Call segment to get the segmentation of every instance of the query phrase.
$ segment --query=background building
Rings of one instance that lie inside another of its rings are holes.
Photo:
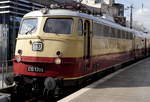
[[[111,16],[124,16],[124,5],[122,4],[115,3],[115,0],[83,0],[82,3],[92,7],[98,8],[97,12],[99,12],[99,11],[104,14],[107,14]]]
[[[99,12],[99,14],[103,14],[103,15],[108,16],[104,18],[110,18],[112,17],[116,23],[118,23],[124,26],[126,26],[126,17],[124,17],[124,6],[123,4],[115,3],[115,0],[83,0],[82,3],[92,7],[97,8],[93,10],[96,12]],[[112,22],[112,19],[111,20]]]
[[[51,2],[47,2],[44,0],[0,0],[0,62],[2,62],[4,60],[9,59],[9,60],[13,58],[14,53],[15,49],[15,43],[17,35],[18,32],[21,19],[25,14],[33,10],[36,10],[44,7],[45,6],[49,6]]]

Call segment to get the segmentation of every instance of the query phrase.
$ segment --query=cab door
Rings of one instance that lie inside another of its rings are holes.
[[[92,71],[91,64],[91,29],[90,31],[91,27],[90,21],[86,20],[85,19],[84,26],[84,63],[85,61],[84,69],[85,73],[88,73]]]

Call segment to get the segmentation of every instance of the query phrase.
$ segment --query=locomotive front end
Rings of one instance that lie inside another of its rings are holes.
[[[46,77],[69,77],[69,75],[67,75],[67,71],[69,71],[69,70],[66,65],[70,65],[75,64],[76,58],[77,57],[79,52],[76,53],[74,48],[76,47],[76,43],[74,35],[72,33],[73,22],[73,18],[69,17],[70,18],[62,17],[38,17],[36,18],[24,18],[22,22],[21,26],[17,40],[15,57],[14,64],[14,72],[17,74],[27,75],[31,76]],[[64,67],[68,70],[65,70],[65,74],[61,72],[64,72]]]
[[[54,90],[62,85],[61,83],[64,78],[68,78],[77,77],[79,74],[79,70],[77,61],[82,60],[78,58],[81,56],[82,52],[81,53],[82,47],[81,42],[77,41],[75,36],[77,36],[73,33],[74,23],[74,18],[72,17],[60,16],[56,15],[52,16],[45,15],[39,11],[35,11],[32,13],[30,13],[24,16],[24,17],[21,24],[20,29],[18,36],[16,45],[16,49],[14,61],[13,68],[15,75],[14,81],[21,87],[22,86],[27,87],[24,89],[30,89],[30,91],[36,90],[36,91],[45,93],[44,89],[45,90],[50,91],[50,90]],[[40,16],[35,16],[34,13],[35,13]]]

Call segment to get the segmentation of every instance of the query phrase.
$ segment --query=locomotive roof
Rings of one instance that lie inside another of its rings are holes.
[[[145,37],[143,38],[148,37],[143,33],[135,30],[129,29],[131,28],[124,27],[120,25],[113,22],[111,22],[102,18],[93,16],[85,13],[80,13],[79,11],[75,11],[63,9],[49,9],[47,13],[45,14],[42,13],[41,10],[33,11],[23,16],[26,17],[34,17],[49,16],[68,16],[81,17],[93,20],[93,21],[102,23],[102,24],[112,27],[123,30],[130,32],[131,32],[136,36]]]
[[[94,16],[83,13],[78,12],[80,11],[75,11],[63,9],[53,9],[49,10],[46,14],[43,14],[40,10],[36,11],[32,11],[32,12],[26,14],[24,17],[33,17],[38,16],[36,17],[41,16],[70,16],[81,17],[93,20],[93,21],[100,22],[101,23],[115,28],[122,29],[129,31],[133,31],[131,29],[127,28],[115,23],[111,22],[99,17],[94,17]]]

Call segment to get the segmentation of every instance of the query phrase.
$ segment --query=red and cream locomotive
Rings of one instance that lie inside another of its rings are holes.
[[[51,93],[55,93],[56,89],[63,86],[78,85],[82,84],[82,82],[91,76],[105,70],[117,65],[122,64],[129,61],[146,56],[150,55],[150,37],[142,32],[135,31],[104,19],[76,11],[69,10],[63,9],[44,9],[37,11],[33,11],[27,14],[23,17],[18,36],[17,40],[16,49],[13,68],[14,74],[14,80],[16,84],[19,89],[32,93],[36,92],[40,94]],[[14,82],[10,82],[10,84]]]

